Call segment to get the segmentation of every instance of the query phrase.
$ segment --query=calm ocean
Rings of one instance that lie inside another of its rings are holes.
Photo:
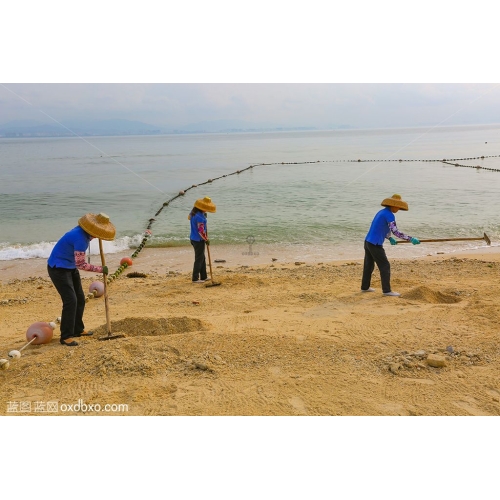
[[[265,248],[294,246],[304,256],[322,256],[326,259],[361,257],[364,237],[382,199],[398,192],[409,203],[410,211],[396,214],[398,229],[419,238],[480,237],[486,232],[495,246],[500,243],[500,172],[471,168],[459,168],[431,160],[485,157],[484,159],[460,160],[459,164],[500,169],[500,125],[423,129],[284,132],[115,137],[0,139],[0,260],[46,258],[59,237],[77,224],[78,217],[88,212],[106,212],[117,229],[116,241],[104,243],[106,252],[113,253],[135,248],[141,240],[149,221],[161,207],[183,189],[255,165],[241,174],[229,176],[190,190],[162,210],[151,227],[153,235],[147,246],[189,246],[188,214],[196,198],[210,196],[217,206],[217,214],[209,214],[209,232],[214,245],[238,245],[256,251]],[[482,241],[447,244],[398,245],[391,255],[411,256],[483,246]],[[98,253],[97,243],[93,242],[92,253]]]

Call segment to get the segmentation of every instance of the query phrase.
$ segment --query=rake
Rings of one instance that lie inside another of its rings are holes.
[[[212,270],[212,266],[210,252],[210,246],[208,243],[206,246],[208,255],[210,272],[211,281],[210,283],[206,283],[205,286],[206,287],[220,286],[222,284],[219,282],[214,282],[213,277]]]
[[[108,334],[104,337],[100,337],[98,340],[102,341],[103,340],[109,340],[123,338],[126,336],[122,334],[116,335],[111,335],[111,323],[110,319],[108,299],[107,288],[107,275],[103,274],[104,292],[105,310],[106,314],[107,330]],[[101,258],[101,262],[103,267],[105,266],[105,259],[102,245],[102,241],[99,237],[99,246]]]
[[[422,239],[421,238],[420,243],[432,242],[438,242],[459,241],[477,241],[484,240],[487,244],[488,246],[491,245],[491,241],[487,234],[483,232],[483,237],[473,238],[454,238],[432,239]],[[396,242],[399,244],[404,243],[410,243],[410,241],[404,240],[400,241]]]

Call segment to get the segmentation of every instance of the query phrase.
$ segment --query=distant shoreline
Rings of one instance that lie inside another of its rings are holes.
[[[84,131],[74,127],[75,131],[58,133],[54,132],[32,131],[28,130],[30,127],[16,129],[8,131],[0,126],[0,139],[31,139],[54,138],[107,137],[126,137],[159,136],[200,135],[249,134],[299,132],[329,132],[352,133],[375,131],[387,132],[394,131],[420,131],[430,128],[443,130],[456,129],[499,128],[500,123],[478,123],[476,124],[461,124],[441,126],[429,125],[393,127],[363,128],[347,125],[340,126],[333,128],[325,128],[309,126],[261,128],[238,128],[238,127],[214,130],[199,129],[193,130],[182,129],[164,130],[157,128],[153,130],[136,130],[132,131],[120,130],[102,131],[89,129]]]

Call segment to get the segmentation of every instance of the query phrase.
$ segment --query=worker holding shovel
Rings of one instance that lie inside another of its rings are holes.
[[[96,214],[88,213],[79,219],[77,226],[63,235],[54,247],[48,260],[48,273],[63,302],[60,327],[61,333],[60,344],[68,346],[75,346],[79,344],[72,338],[92,335],[92,332],[85,332],[83,317],[85,306],[85,295],[82,288],[79,270],[108,274],[107,266],[95,266],[85,262],[85,254],[92,239],[96,238],[113,241],[116,230],[105,213]]]
[[[194,249],[195,255],[195,259],[193,267],[192,278],[192,283],[204,283],[207,279],[207,274],[205,254],[205,246],[210,244],[207,233],[207,219],[206,212],[215,213],[217,208],[208,196],[195,201],[194,206],[189,215],[190,225],[191,230],[190,235],[190,241]]]
[[[381,204],[384,208],[375,215],[368,233],[365,239],[364,246],[365,251],[364,264],[361,288],[361,292],[374,292],[375,290],[370,287],[371,278],[375,263],[379,269],[381,278],[382,288],[382,292],[384,296],[400,296],[400,294],[391,290],[390,279],[390,264],[387,258],[383,245],[385,239],[388,239],[392,245],[396,245],[397,241],[391,236],[391,233],[398,238],[408,241],[415,245],[421,243],[418,239],[407,235],[399,231],[396,225],[395,214],[400,210],[408,211],[408,204],[403,200],[399,194],[395,194],[390,198],[384,199]]]

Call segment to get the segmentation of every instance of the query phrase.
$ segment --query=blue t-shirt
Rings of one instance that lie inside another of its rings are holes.
[[[385,207],[376,214],[372,222],[369,230],[365,239],[367,241],[372,244],[377,245],[383,245],[385,238],[389,236],[390,232],[389,223],[395,222],[395,216],[389,207]]]
[[[207,228],[207,219],[202,212],[198,212],[190,218],[191,228],[190,239],[194,241],[202,241],[203,239],[199,233],[199,225],[202,224],[203,226],[202,232],[206,234]]]
[[[75,269],[76,267],[74,251],[85,252],[89,247],[91,236],[87,233],[79,226],[77,226],[63,235],[54,247],[48,260],[48,265],[51,267],[70,269]]]

